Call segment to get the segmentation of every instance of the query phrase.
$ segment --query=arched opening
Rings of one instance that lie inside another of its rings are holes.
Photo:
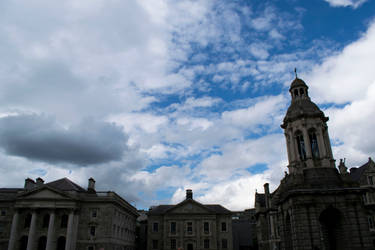
[[[38,248],[36,249],[41,250],[46,250],[47,237],[45,236],[41,236],[38,241]]]
[[[49,224],[50,215],[49,214],[45,214],[43,218],[43,222],[42,227],[44,228],[48,228]]]
[[[320,155],[319,153],[319,149],[318,142],[315,130],[313,129],[312,128],[309,132],[310,146],[312,154],[312,157],[315,159],[319,159]]]
[[[62,228],[66,228],[68,223],[68,215],[64,214],[61,216],[61,220],[60,227]]]
[[[298,95],[298,89],[295,89],[294,92],[294,96],[297,97]]]
[[[304,140],[303,135],[300,131],[298,131],[295,136],[298,149],[299,156],[300,160],[306,160],[306,153],[305,144]]]
[[[321,213],[319,219],[321,226],[323,240],[324,246],[325,244],[325,249],[330,250],[337,250],[344,249],[345,243],[345,236],[342,231],[342,216],[339,210],[332,207],[329,207]]]
[[[19,246],[19,250],[26,250],[27,248],[28,236],[22,236],[20,239],[19,244],[20,248]]]
[[[56,250],[65,250],[66,238],[64,236],[60,236],[57,241],[57,243]]]
[[[193,246],[194,245],[190,243],[188,244],[187,245],[187,250],[194,250]]]
[[[32,215],[29,213],[27,215],[26,213],[24,224],[24,228],[29,228],[31,224]]]
[[[304,91],[302,87],[300,90],[300,95],[303,96],[304,95]]]
[[[292,234],[291,220],[289,214],[287,214],[285,221],[285,249],[293,249]]]

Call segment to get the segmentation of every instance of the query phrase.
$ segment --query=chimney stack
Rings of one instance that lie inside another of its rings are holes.
[[[265,183],[264,186],[265,196],[265,200],[266,208],[269,208],[270,206],[270,202],[269,198],[270,199],[269,184],[270,183]]]
[[[95,190],[95,181],[91,176],[88,180],[88,188],[87,188],[89,192],[95,192],[93,193],[97,192]]]
[[[193,199],[193,193],[191,189],[187,189],[186,192],[186,199]]]
[[[30,178],[29,178],[25,179],[25,181],[24,188],[28,190],[29,190],[35,187],[36,185],[35,181]]]
[[[44,180],[40,177],[39,176],[36,180],[36,185],[39,186],[44,184]]]

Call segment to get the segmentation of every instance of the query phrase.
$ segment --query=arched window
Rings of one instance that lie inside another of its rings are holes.
[[[306,151],[305,144],[303,136],[303,134],[299,131],[298,133],[297,131],[295,138],[296,136],[296,141],[297,143],[299,156],[300,160],[306,160]]]
[[[61,218],[61,222],[60,227],[62,228],[66,228],[68,223],[68,215],[64,214],[63,214]]]
[[[294,95],[295,97],[298,96],[298,89],[295,89],[294,91]]]
[[[319,151],[318,143],[317,138],[315,131],[316,130],[310,130],[309,133],[310,145],[313,159],[319,159],[320,156]]]
[[[304,91],[302,87],[300,90],[300,95],[303,96],[304,95]]]
[[[50,218],[49,214],[45,214],[43,218],[43,222],[42,227],[44,228],[48,228],[49,224],[49,220]]]
[[[29,228],[31,224],[32,215],[29,213],[27,215],[26,213],[24,224],[24,228]]]

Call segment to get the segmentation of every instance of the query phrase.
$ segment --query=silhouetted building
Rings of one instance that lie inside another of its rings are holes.
[[[186,199],[177,205],[160,205],[149,209],[148,216],[148,236],[147,249],[152,250],[157,250],[177,249],[181,247],[185,250],[191,250],[206,249],[217,250],[222,249],[229,250],[233,250],[232,233],[232,212],[228,210],[220,205],[207,205],[199,203],[193,199],[193,194],[191,190],[187,190]]]
[[[256,228],[255,209],[249,209],[239,212],[233,212],[232,219],[233,246],[233,250],[257,250],[258,248],[256,234]]]
[[[0,250],[7,250],[91,250],[108,249],[115,250],[134,249],[137,211],[134,207],[114,192],[96,192],[94,179],[90,178],[87,190],[83,188],[66,178],[60,179],[46,184],[40,177],[35,181],[31,179],[26,179],[24,188],[0,188]]]
[[[349,174],[343,160],[339,166],[340,172],[336,169],[329,138],[327,124],[328,118],[310,99],[307,86],[304,81],[296,77],[289,89],[292,99],[282,125],[285,135],[289,162],[288,171],[276,190],[270,194],[268,183],[264,185],[265,194],[256,193],[255,198],[258,243],[260,249],[269,250],[282,249],[287,250],[296,249],[345,250],[374,249],[374,185],[375,168],[372,161],[357,169],[353,169]]]

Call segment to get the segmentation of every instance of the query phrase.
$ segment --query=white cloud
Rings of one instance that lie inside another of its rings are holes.
[[[357,8],[364,3],[368,1],[366,0],[324,0],[327,2],[332,6],[335,7],[348,7]]]

